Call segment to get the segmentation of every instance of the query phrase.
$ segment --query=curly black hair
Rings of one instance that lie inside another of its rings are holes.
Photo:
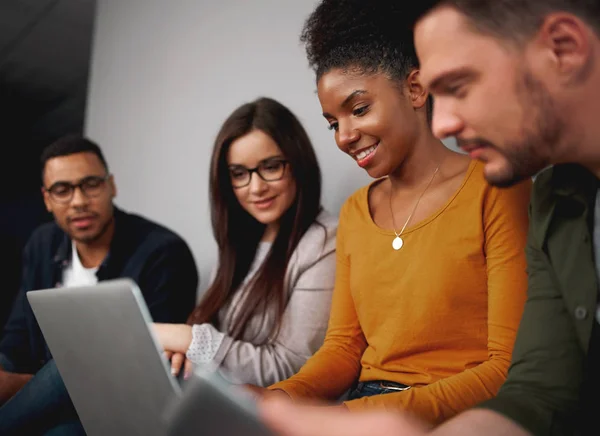
[[[406,16],[406,6],[402,6],[403,2],[390,0],[323,0],[306,20],[300,39],[305,45],[309,64],[316,74],[318,81],[323,74],[334,68],[355,69],[363,73],[387,73],[390,78],[403,81],[413,69],[418,68],[419,64],[414,45],[410,17]]]

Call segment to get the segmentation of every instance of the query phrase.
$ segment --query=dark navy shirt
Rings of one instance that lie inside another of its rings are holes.
[[[168,229],[139,216],[126,213],[114,208],[115,230],[108,254],[96,273],[99,281],[121,278],[130,278],[137,283],[155,322],[184,322],[195,306],[198,281],[198,273],[191,251],[183,239]],[[70,264],[72,252],[71,240],[56,223],[49,223],[41,226],[33,233],[24,250],[21,286],[0,342],[0,354],[13,366],[5,365],[5,371],[34,373],[50,360],[51,356],[26,296],[27,291],[59,287],[64,268]]]

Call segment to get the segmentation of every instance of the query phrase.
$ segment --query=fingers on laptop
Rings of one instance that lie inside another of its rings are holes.
[[[186,358],[184,364],[184,379],[186,380],[191,376],[193,369],[193,365],[192,361]]]
[[[179,375],[185,359],[185,355],[181,353],[174,353],[171,358],[171,371],[172,375],[176,376]]]

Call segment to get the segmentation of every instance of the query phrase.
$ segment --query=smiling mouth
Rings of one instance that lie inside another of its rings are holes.
[[[260,209],[270,207],[273,203],[276,197],[277,196],[272,196],[274,197],[267,198],[262,200],[256,201],[253,202],[254,206]]]
[[[359,150],[356,152],[352,153],[352,155],[355,159],[355,160],[359,161],[363,160],[373,153],[375,151],[379,144],[379,142],[369,147]]]
[[[469,153],[478,149],[483,148],[483,146],[478,144],[468,144],[470,145],[465,145],[463,146],[459,145],[462,150],[467,153]]]
[[[257,200],[252,203],[256,204],[262,204],[267,203],[271,201],[276,198],[274,195],[273,197],[265,198],[266,199]]]

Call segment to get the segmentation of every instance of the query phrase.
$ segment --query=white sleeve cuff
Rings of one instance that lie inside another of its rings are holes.
[[[193,339],[186,353],[186,357],[195,364],[206,364],[212,361],[216,355],[223,341],[225,334],[216,330],[211,324],[205,323],[206,324],[193,325],[192,330]]]

